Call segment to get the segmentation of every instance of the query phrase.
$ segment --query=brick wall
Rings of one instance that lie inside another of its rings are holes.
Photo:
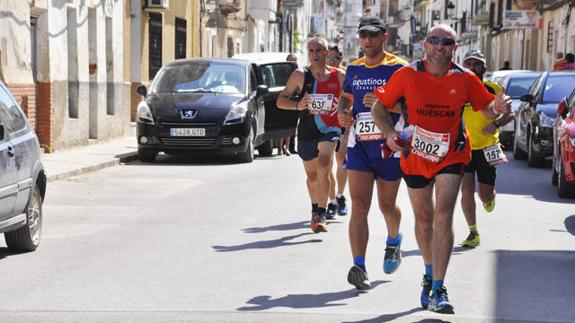
[[[46,152],[52,152],[53,140],[52,136],[53,128],[53,111],[52,113],[53,103],[52,87],[51,83],[38,83],[38,106],[37,111],[38,119],[36,132],[40,142]]]
[[[36,130],[37,109],[36,108],[36,88],[34,84],[7,84],[7,86],[19,105],[20,105],[27,117],[34,130]]]

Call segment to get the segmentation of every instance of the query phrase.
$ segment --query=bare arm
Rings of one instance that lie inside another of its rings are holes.
[[[374,105],[371,111],[372,116],[375,123],[378,128],[383,133],[386,138],[386,142],[389,147],[392,151],[399,151],[403,149],[402,147],[396,144],[396,140],[399,134],[395,130],[391,117],[387,108],[380,103],[379,99]],[[394,106],[394,110],[401,105],[396,104]]]
[[[351,94],[343,92],[340,99],[338,106],[338,119],[341,126],[348,128],[352,126],[355,122],[352,112],[353,106],[353,97]]]
[[[306,109],[307,103],[309,99],[307,93],[301,101],[289,100],[295,93],[299,93],[303,87],[305,76],[304,72],[299,69],[293,72],[290,76],[283,91],[280,94],[276,102],[277,107],[281,109],[288,110],[302,110]]]

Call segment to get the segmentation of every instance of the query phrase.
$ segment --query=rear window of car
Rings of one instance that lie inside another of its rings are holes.
[[[291,74],[296,68],[294,64],[288,63],[283,64],[276,64],[262,65],[261,70],[263,83],[269,88],[284,86],[289,78]]]
[[[568,96],[575,87],[575,73],[572,75],[550,75],[545,83],[545,86],[543,92],[543,103],[558,103],[564,97]]]
[[[538,79],[539,75],[535,75],[531,77],[522,77],[510,78],[507,85],[506,94],[514,99],[518,98],[525,94],[527,94],[534,83]]]

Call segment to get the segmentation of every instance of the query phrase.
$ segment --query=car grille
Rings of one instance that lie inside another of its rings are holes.
[[[176,146],[199,147],[209,147],[213,146],[217,139],[218,138],[188,138],[190,137],[185,138],[167,137],[161,137],[160,140],[164,146]]]
[[[160,122],[160,125],[170,127],[212,127],[217,125],[217,123],[203,123],[195,122],[197,123],[183,122]]]

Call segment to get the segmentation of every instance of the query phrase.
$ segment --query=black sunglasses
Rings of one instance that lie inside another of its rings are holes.
[[[448,37],[442,38],[435,36],[430,36],[427,38],[427,42],[432,45],[436,45],[440,43],[444,46],[452,46],[456,43],[455,39]]]
[[[383,34],[382,32],[366,31],[360,31],[359,33],[359,37],[362,38],[371,37],[369,38],[374,38],[379,36]]]

